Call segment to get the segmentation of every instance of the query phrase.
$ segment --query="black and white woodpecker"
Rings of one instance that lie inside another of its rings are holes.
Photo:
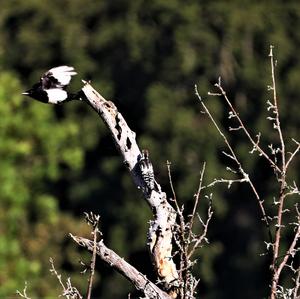
[[[148,150],[142,150],[142,153],[139,163],[141,174],[149,193],[154,189],[156,189],[156,182],[155,180],[153,167],[151,162],[149,158],[149,154]]]
[[[52,68],[42,75],[39,82],[33,85],[32,88],[22,93],[22,94],[44,103],[56,104],[78,98],[78,94],[72,94],[67,91],[67,87],[70,83],[72,76],[77,74],[72,66],[60,66],[58,67]]]

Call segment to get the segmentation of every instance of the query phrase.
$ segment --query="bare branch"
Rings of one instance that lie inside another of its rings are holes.
[[[293,159],[294,159],[295,155],[299,152],[300,148],[300,143],[294,139],[292,139],[297,145],[297,146],[293,153],[292,152],[287,162],[285,168],[286,166],[286,172],[288,168]]]
[[[27,299],[31,299],[27,294],[27,283],[25,280],[25,285],[23,291],[21,292],[18,290],[17,289],[16,294],[23,298]]]
[[[256,135],[257,139],[257,140],[251,151],[249,153],[251,154],[255,152],[256,151],[257,151],[258,146],[260,142],[261,133],[260,132]]]
[[[296,182],[294,180],[293,185],[288,185],[287,187],[288,193],[287,191],[284,195],[284,197],[287,197],[291,195],[300,195],[300,191],[297,185],[296,186]]]
[[[265,223],[267,227],[270,240],[272,240],[272,234],[271,234],[269,221],[262,201],[255,187],[250,179],[248,174],[244,171],[240,162],[236,156],[234,151],[229,142],[227,138],[219,127],[218,125],[203,101],[198,91],[197,86],[196,84],[195,86],[195,93],[199,100],[202,106],[206,113],[209,117],[212,122],[220,135],[223,139],[230,153],[225,155],[229,156],[232,160],[233,159],[237,165],[239,171],[243,178],[242,179],[248,182],[254,194],[259,205],[260,210],[262,214],[263,220]],[[219,81],[218,86],[221,86],[222,95],[224,91],[224,93],[226,98],[230,104],[231,108],[232,106],[226,95],[225,91],[222,89],[220,81],[221,80],[219,77]],[[240,118],[239,117],[237,113],[234,109],[232,111],[234,115],[238,118]],[[243,122],[241,120],[240,124],[243,126]],[[253,145],[257,145],[256,144],[253,140]],[[257,149],[259,150],[259,146]],[[273,160],[272,163],[274,163]]]
[[[167,170],[168,174],[169,182],[171,189],[173,197],[173,200],[176,206],[177,211],[177,213],[179,209],[180,210],[179,206],[178,205],[177,198],[175,190],[173,183],[171,169],[171,162],[169,161],[167,161]]]
[[[175,205],[177,215],[179,216],[179,220],[181,229],[181,233],[182,231],[184,234],[185,228],[185,223],[183,213],[183,207],[181,208],[179,207],[176,195],[175,189],[173,183],[171,169],[171,162],[167,161],[167,167],[169,182],[172,192],[173,196],[173,200]]]
[[[63,292],[61,295],[67,299],[81,299],[83,298],[77,288],[72,286],[70,278],[67,279],[66,284],[63,283],[61,276],[56,270],[54,264],[53,259],[51,258],[49,259],[51,267],[50,270],[51,273],[56,276],[61,286],[62,286]]]
[[[98,228],[100,217],[99,215],[96,215],[91,212],[89,214],[85,213],[86,220],[88,224],[93,226],[93,232],[92,230],[93,240],[93,245],[92,258],[90,264],[90,273],[88,283],[87,293],[86,298],[89,299],[91,298],[91,296],[93,281],[95,270],[96,261],[97,239],[99,234],[101,237],[101,233]]]
[[[289,257],[293,257],[295,255],[296,245],[300,237],[300,215],[297,204],[296,206],[297,214],[297,223],[295,223],[296,227],[296,229],[293,240],[292,241],[283,259],[279,265],[276,272],[276,275],[279,277],[282,270],[285,265],[286,267],[287,262]]]
[[[201,235],[197,237],[197,239],[192,248],[188,254],[187,258],[190,259],[192,255],[193,255],[195,251],[203,241],[204,240],[206,240],[207,231],[208,229],[209,223],[212,217],[213,213],[212,208],[212,204],[211,199],[209,203],[208,213],[208,217],[205,223],[198,214],[198,218],[203,227],[203,231]]]
[[[299,267],[296,271],[295,286],[293,292],[293,299],[299,299],[300,295],[299,292],[300,294],[300,269]]]
[[[204,176],[205,169],[206,163],[203,163],[202,169],[200,173],[200,177],[198,189],[194,197],[194,204],[192,213],[191,218],[189,222],[190,223],[189,228],[190,226],[188,238],[192,237],[191,236],[192,230],[193,230],[194,220],[196,212],[197,209],[200,196],[200,193],[202,189],[203,176]]]
[[[279,137],[281,145],[281,149],[282,167],[281,171],[284,173],[286,172],[285,151],[285,144],[281,128],[278,103],[277,97],[277,93],[275,75],[275,66],[273,52],[273,47],[271,44],[270,49],[270,53],[269,53],[271,68],[272,86],[271,90],[273,91],[273,106],[272,111],[275,115],[275,128],[278,132]]]
[[[280,173],[282,171],[281,170],[274,162],[265,152],[259,145],[259,143],[255,141],[252,137],[244,124],[244,123],[235,109],[227,96],[227,95],[221,84],[221,78],[219,78],[218,83],[214,84],[220,91],[225,100],[229,107],[232,113],[240,124],[239,129],[242,129],[255,149],[263,156],[268,160],[271,165],[276,171]]]
[[[101,260],[120,273],[134,285],[136,289],[144,293],[147,298],[154,299],[171,299],[171,297],[160,289],[135,268],[128,263],[122,258],[115,253],[115,252],[104,245],[103,240],[97,242],[96,248],[96,252],[98,256],[100,256]],[[94,251],[94,242],[88,239],[80,237],[75,236],[70,234],[73,240],[79,245],[86,248],[90,251]]]
[[[275,116],[274,123],[274,129],[277,130],[280,142],[281,164],[282,164],[281,169],[280,175],[277,179],[280,184],[280,189],[278,199],[278,205],[275,228],[276,227],[275,239],[273,249],[273,258],[271,267],[272,271],[272,281],[270,299],[276,299],[276,293],[278,290],[279,285],[278,285],[281,272],[283,268],[286,264],[290,254],[292,249],[293,251],[299,236],[299,227],[289,248],[281,263],[277,266],[279,256],[280,244],[281,246],[282,229],[284,226],[282,222],[283,220],[284,203],[286,196],[285,191],[287,187],[286,178],[287,167],[286,160],[285,144],[281,128],[279,112],[277,96],[275,73],[275,66],[273,52],[273,47],[271,44],[269,53],[271,69],[272,85],[269,89],[273,92],[273,103],[269,103],[269,109]],[[293,159],[294,155],[297,153],[298,149],[296,149],[295,154],[290,157],[290,159]],[[289,164],[292,160],[289,160],[288,162]]]
[[[217,184],[222,183],[228,184],[228,189],[230,188],[233,183],[241,183],[245,182],[249,183],[249,182],[248,178],[236,179],[231,179],[233,180],[227,179],[220,178],[222,179],[214,179],[214,181],[206,186],[204,187],[207,188],[212,187]]]

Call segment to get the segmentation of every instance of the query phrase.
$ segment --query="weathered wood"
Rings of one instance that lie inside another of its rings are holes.
[[[142,156],[136,141],[136,134],[128,126],[125,120],[113,102],[105,100],[90,84],[85,82],[82,92],[84,93],[83,100],[89,104],[98,114],[102,119],[111,133],[114,141],[122,157],[124,162],[131,174],[134,182],[138,189],[142,190],[145,199],[151,207],[154,219],[150,223],[148,234],[148,247],[155,267],[160,280],[163,282],[166,289],[174,288],[178,282],[178,275],[175,264],[172,257],[172,232],[176,219],[176,212],[167,200],[166,192],[162,192],[160,185],[156,182],[156,189],[149,191],[141,174],[139,163]]]
[[[145,294],[146,298],[155,299],[172,299],[167,293],[163,291],[154,284],[135,268],[118,255],[112,250],[105,246],[102,239],[101,241],[97,242],[96,253],[100,256],[101,260],[120,273],[132,283],[133,283],[137,290],[141,291]],[[93,251],[94,245],[93,241],[85,238],[75,236],[71,234],[70,235],[77,244],[86,248],[90,251]]]

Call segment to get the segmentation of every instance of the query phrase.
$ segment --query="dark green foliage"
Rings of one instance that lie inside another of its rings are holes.
[[[81,168],[83,161],[83,149],[78,145],[79,129],[77,124],[68,119],[57,120],[53,109],[47,109],[36,102],[29,103],[21,97],[20,92],[22,88],[15,74],[2,71],[0,77],[0,137],[1,141],[0,150],[0,182],[1,203],[0,208],[1,234],[1,252],[0,256],[1,272],[1,280],[0,297],[12,296],[17,289],[22,289],[25,279],[29,281],[30,288],[36,296],[54,296],[60,291],[56,281],[50,279],[51,283],[47,283],[47,279],[40,279],[50,276],[48,271],[49,265],[48,260],[50,256],[54,256],[58,265],[64,264],[76,265],[75,249],[66,240],[66,229],[74,231],[74,226],[78,224],[66,213],[59,213],[59,199],[51,189],[51,183],[59,180],[63,176],[62,164],[75,173]],[[86,234],[88,230],[82,226],[81,233]],[[64,255],[59,252],[64,248],[68,249]],[[80,286],[84,285],[81,281]]]
[[[276,136],[266,118],[266,100],[271,96],[266,90],[271,81],[268,53],[270,44],[275,45],[282,123],[286,136],[297,138],[299,134],[299,110],[300,67],[298,58],[300,6],[273,1],[272,5],[250,2],[231,4],[225,1],[204,2],[171,0],[136,1],[38,1],[0,0],[0,245],[0,297],[12,296],[16,289],[22,289],[25,279],[29,284],[29,292],[34,296],[56,296],[59,292],[59,284],[50,278],[48,259],[51,255],[64,270],[70,272],[76,285],[83,290],[87,284],[85,277],[79,278],[78,260],[80,256],[68,240],[67,233],[87,234],[88,228],[80,224],[83,212],[91,210],[101,215],[104,238],[110,246],[126,258],[141,260],[138,267],[151,275],[148,265],[143,266],[148,254],[145,249],[147,222],[151,217],[148,207],[134,187],[111,140],[96,114],[81,103],[69,103],[58,108],[42,104],[20,96],[21,92],[37,80],[42,72],[54,66],[65,64],[74,66],[79,74],[71,89],[81,89],[80,78],[91,79],[94,86],[108,99],[112,98],[137,135],[140,147],[149,149],[157,177],[171,198],[165,161],[171,161],[175,187],[179,201],[191,207],[203,162],[207,161],[205,183],[211,182],[215,177],[229,177],[224,168],[231,162],[219,153],[225,146],[206,116],[202,115],[194,93],[194,84],[198,84],[199,90],[218,121],[228,128],[227,111],[221,99],[205,96],[220,75],[230,97],[254,136],[259,130],[264,135],[263,144],[276,143]],[[259,209],[247,186],[234,186],[228,191],[225,186],[214,188],[214,218],[208,234],[211,244],[199,250],[199,260],[195,270],[201,278],[199,293],[205,293],[205,298],[261,298],[268,293],[266,258],[258,256],[263,250],[264,228],[260,221]],[[269,202],[277,189],[265,164],[255,155],[249,155],[250,148],[241,132],[232,133],[231,141],[246,169],[258,184],[258,190]],[[102,284],[95,285],[94,295],[103,298],[125,298],[129,287],[126,281],[100,265],[99,270]],[[200,204],[201,213],[205,216],[205,199]],[[294,180],[299,179],[295,163]]]

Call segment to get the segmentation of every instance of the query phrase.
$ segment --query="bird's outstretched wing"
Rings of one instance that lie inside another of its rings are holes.
[[[71,81],[71,77],[77,74],[74,69],[73,67],[67,66],[60,66],[51,69],[44,74],[43,75],[40,80],[43,89],[47,89],[58,88],[64,89],[70,82]]]

